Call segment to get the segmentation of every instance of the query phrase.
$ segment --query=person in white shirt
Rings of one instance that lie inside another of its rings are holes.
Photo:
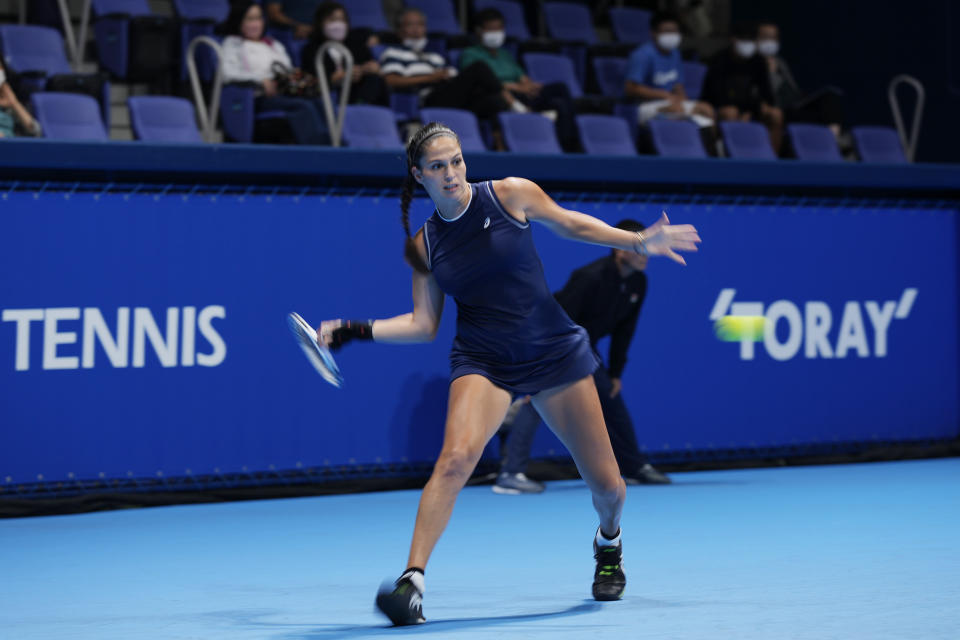
[[[318,104],[313,98],[279,96],[275,75],[274,64],[278,63],[288,70],[292,69],[292,63],[286,51],[281,43],[266,36],[263,14],[259,4],[247,1],[234,4],[224,26],[225,37],[222,44],[224,82],[252,82],[258,85],[255,106],[256,112],[281,111],[285,113],[294,137],[299,144],[329,144],[329,135]]]

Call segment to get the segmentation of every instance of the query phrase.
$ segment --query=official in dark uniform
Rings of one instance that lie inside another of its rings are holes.
[[[570,318],[587,331],[594,351],[600,339],[610,335],[609,356],[606,365],[596,369],[593,374],[610,440],[623,477],[628,484],[667,484],[671,480],[649,464],[639,448],[631,418],[621,394],[621,379],[627,360],[627,354],[647,290],[646,267],[648,256],[615,249],[610,254],[574,271],[567,283],[555,296]],[[541,420],[526,395],[516,399],[504,423],[504,429],[509,430],[500,472],[494,487],[495,492],[504,494],[535,493],[543,490],[543,484],[529,478],[525,474],[534,435]],[[642,231],[646,227],[635,220],[623,220],[615,227],[629,231]]]

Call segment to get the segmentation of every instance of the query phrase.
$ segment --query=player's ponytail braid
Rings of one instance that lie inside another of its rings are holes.
[[[411,173],[410,169],[415,166],[419,167],[419,163],[424,144],[435,136],[446,135],[454,138],[460,145],[460,140],[454,131],[441,123],[431,122],[420,128],[410,139],[407,144],[407,171],[402,188],[400,202],[401,214],[401,220],[406,236],[404,250],[404,256],[407,263],[417,271],[425,274],[430,272],[429,268],[422,258],[411,235],[409,219],[409,210],[416,186],[416,182]]]

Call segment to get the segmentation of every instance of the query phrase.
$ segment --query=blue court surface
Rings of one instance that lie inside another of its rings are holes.
[[[623,523],[628,589],[622,602],[598,603],[589,598],[593,567],[591,543],[596,521],[585,486],[579,481],[552,482],[540,496],[500,496],[484,485],[465,489],[427,570],[424,611],[429,623],[416,628],[392,628],[372,610],[377,585],[403,570],[419,493],[410,491],[155,508],[0,521],[0,637],[5,640],[54,639],[272,639],[281,640],[424,636],[434,638],[506,638],[809,639],[960,638],[960,458],[889,463],[681,473],[669,487],[629,487]]]

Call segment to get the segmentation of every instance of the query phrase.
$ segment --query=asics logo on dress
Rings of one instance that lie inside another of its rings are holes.
[[[486,217],[484,221],[483,228],[486,229],[490,226],[490,218],[488,217]]]

